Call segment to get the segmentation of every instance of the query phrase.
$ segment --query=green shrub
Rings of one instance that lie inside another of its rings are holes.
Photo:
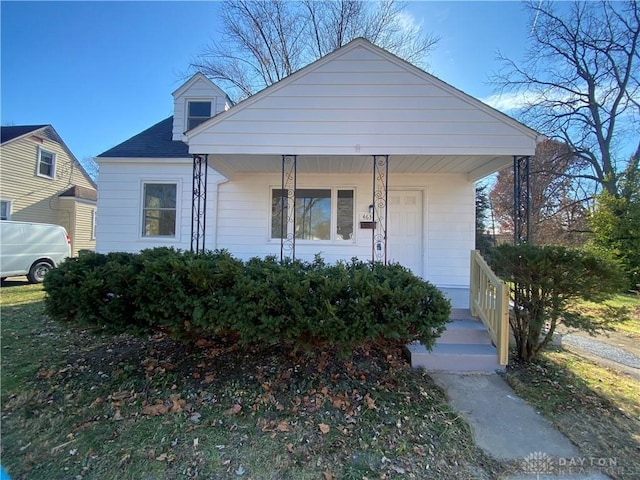
[[[487,261],[496,274],[511,285],[510,294],[514,305],[510,321],[511,330],[515,338],[518,358],[525,361],[532,361],[544,347],[549,344],[559,323],[591,333],[605,329],[610,329],[610,322],[603,323],[569,310],[568,306],[571,301],[578,299],[601,301],[619,291],[625,280],[618,265],[611,260],[583,250],[555,246],[511,245],[504,244],[492,249]]]
[[[253,258],[243,263],[224,251],[196,254],[165,248],[144,250],[139,254],[115,253],[104,255],[92,253],[63,265],[46,284],[48,313],[55,318],[86,322],[107,327],[116,331],[161,329],[182,338],[232,333],[243,343],[282,344],[300,348],[314,348],[319,345],[335,345],[345,350],[364,341],[384,338],[405,341],[420,340],[430,348],[444,328],[450,309],[449,301],[432,285],[416,277],[399,265],[373,265],[356,260],[327,265],[318,257],[312,262],[297,260],[278,261],[275,257]]]
[[[45,308],[48,315],[56,319],[70,321],[78,319],[78,315],[84,301],[79,292],[91,272],[96,268],[105,264],[107,259],[105,255],[87,251],[82,251],[77,258],[68,258],[56,268],[51,270],[45,277],[43,287],[47,294],[45,298]]]

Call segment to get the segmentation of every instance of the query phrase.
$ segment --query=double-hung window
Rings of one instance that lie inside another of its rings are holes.
[[[142,237],[176,237],[176,213],[177,183],[144,183],[143,188]]]
[[[0,200],[0,220],[10,220],[11,216],[11,201],[7,200]]]
[[[188,110],[187,123],[188,131],[207,120],[211,117],[212,111],[212,101],[188,101]]]
[[[272,207],[271,226],[271,239],[278,239],[293,235],[299,240],[322,241],[333,241],[354,240],[354,189],[320,188],[308,188],[306,189],[297,189],[295,193],[295,200],[287,197],[287,193],[281,189],[272,189],[271,203]],[[293,217],[289,214],[291,208],[295,208],[295,223]]]
[[[38,150],[37,171],[37,175],[43,177],[54,179],[55,177],[55,170],[56,156],[54,153],[41,149]]]

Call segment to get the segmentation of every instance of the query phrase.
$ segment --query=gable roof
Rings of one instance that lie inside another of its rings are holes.
[[[172,140],[173,116],[161,121],[149,128],[97,156],[99,158],[190,158],[188,147],[184,142]]]
[[[227,118],[237,115],[244,110],[281,90],[286,88],[329,63],[357,49],[363,49],[371,52],[375,56],[389,61],[409,73],[416,75],[424,81],[430,84],[463,102],[530,137],[535,138],[539,136],[538,132],[498,110],[467,94],[461,90],[430,74],[403,59],[363,38],[359,37],[299,70],[242,101],[230,109],[217,115],[202,123],[185,133],[189,144],[192,138],[212,126],[224,122]]]
[[[183,94],[191,88],[196,82],[200,81],[204,81],[212,87],[213,87],[216,92],[220,96],[226,99],[230,104],[234,103],[224,91],[204,74],[200,72],[197,72],[188,80],[182,85],[175,90],[172,94],[174,98],[179,96]]]
[[[22,126],[4,126],[0,127],[0,136],[1,138],[0,143],[4,144],[7,142],[23,136],[27,134],[43,128],[48,125],[24,125]]]
[[[97,184],[87,172],[82,164],[78,160],[65,143],[52,125],[47,124],[43,125],[29,125],[0,127],[1,145],[26,137],[27,135],[36,134],[47,135],[51,139],[58,143],[64,149],[71,160],[79,169],[93,187],[97,189]]]

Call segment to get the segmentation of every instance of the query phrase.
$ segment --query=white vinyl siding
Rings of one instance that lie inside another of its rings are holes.
[[[390,189],[419,190],[423,192],[423,277],[437,285],[468,288],[469,280],[469,255],[475,244],[475,210],[474,183],[467,181],[463,175],[417,175],[396,175],[390,181]],[[207,241],[207,248],[224,248],[240,258],[246,259],[255,256],[280,255],[280,239],[272,237],[272,193],[281,178],[276,174],[243,174],[233,181],[220,184],[218,188],[218,204],[215,246]],[[297,175],[298,188],[325,188],[331,184],[333,190],[354,190],[356,194],[354,199],[355,225],[353,237],[350,241],[316,241],[296,239],[296,257],[311,261],[318,252],[328,263],[356,257],[366,261],[371,258],[372,230],[359,228],[361,215],[367,213],[372,200],[371,175]]]
[[[192,190],[192,159],[150,159],[146,162],[124,161],[120,159],[97,158],[100,165],[100,193],[98,199],[96,233],[96,251],[104,253],[114,251],[136,252],[144,249],[168,245],[184,250],[190,250]],[[176,202],[176,237],[146,237],[141,235],[141,228],[143,220],[142,209],[142,183],[164,183],[178,184]],[[224,180],[215,172],[210,170],[208,176],[207,199],[206,247],[214,250],[216,217],[216,196],[217,182]]]
[[[299,155],[372,155],[380,154],[403,155],[532,155],[535,150],[535,133],[487,106],[437,79],[395,58],[377,52],[371,47],[353,45],[346,47],[236,106],[204,129],[190,136],[189,144],[191,152],[222,154],[270,154],[295,153]]]

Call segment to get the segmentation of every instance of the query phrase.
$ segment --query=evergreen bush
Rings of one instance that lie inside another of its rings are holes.
[[[408,342],[419,339],[429,348],[444,329],[450,310],[450,304],[440,291],[399,265],[370,264],[356,260],[328,265],[318,256],[312,263],[299,260],[278,261],[275,257],[253,258],[243,263],[224,251],[195,254],[166,248],[144,250],[141,254],[113,253],[105,255],[89,253],[64,263],[45,282],[47,313],[60,320],[74,320],[104,326],[115,331],[147,331],[161,329],[177,337],[192,338],[199,336],[234,333],[242,343],[282,344],[305,349],[325,344],[337,346],[345,350],[365,341],[385,338]]]
[[[597,301],[603,301],[620,290],[624,277],[618,265],[612,260],[584,250],[556,246],[512,245],[504,244],[492,249],[487,260],[493,271],[506,282],[511,284],[510,293],[514,308],[510,317],[510,326],[515,339],[517,357],[524,361],[534,361],[540,351],[551,342],[554,332],[559,324],[593,333],[611,328],[611,323],[620,320],[613,317],[602,322],[573,311],[569,307],[571,302],[578,299]]]

